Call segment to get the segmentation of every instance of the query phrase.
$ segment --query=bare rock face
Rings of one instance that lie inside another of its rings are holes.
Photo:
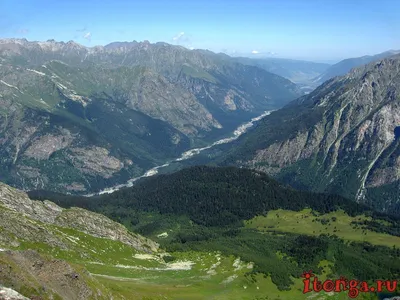
[[[362,201],[371,202],[368,191],[399,182],[400,178],[399,165],[400,146],[399,139],[395,135],[395,130],[400,124],[400,56],[398,55],[353,70],[345,76],[335,78],[327,82],[308,95],[300,98],[286,107],[267,116],[258,127],[241,138],[244,142],[234,156],[240,164],[270,173],[298,187],[337,193]],[[397,188],[391,187],[376,205],[386,210],[384,203],[396,203],[400,198]]]
[[[96,175],[101,175],[102,177],[109,178],[115,173],[121,170],[125,166],[122,162],[115,157],[111,156],[108,150],[104,148],[98,147],[90,147],[86,148],[72,148],[71,150],[72,154],[70,158],[75,167],[83,172]]]
[[[30,146],[25,150],[24,155],[38,160],[45,160],[49,159],[50,155],[59,150],[64,149],[70,145],[75,138],[71,135],[71,132],[65,129],[61,129],[58,135],[47,134],[39,137],[30,142]]]
[[[63,210],[61,214],[56,217],[55,224],[62,226],[74,228],[86,233],[97,237],[120,241],[125,244],[130,246],[140,251],[150,253],[157,252],[159,245],[151,240],[137,234],[134,234],[128,231],[124,226],[109,219],[100,214],[95,213],[79,208],[71,208],[73,209]]]

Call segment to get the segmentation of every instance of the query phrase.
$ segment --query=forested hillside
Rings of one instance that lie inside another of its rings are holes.
[[[324,270],[319,263],[329,260],[329,276],[344,275],[369,280],[380,277],[393,278],[400,276],[400,237],[400,222],[396,217],[374,212],[367,207],[341,197],[294,190],[280,184],[263,173],[250,170],[231,167],[221,168],[200,166],[186,169],[170,175],[161,175],[145,179],[131,188],[124,189],[112,194],[93,197],[77,197],[39,191],[31,192],[29,197],[42,200],[50,199],[62,207],[77,206],[105,214],[144,235],[153,238],[169,251],[220,251],[225,254],[239,256],[242,260],[255,263],[254,269],[248,275],[263,274],[270,277],[280,290],[291,289],[293,278],[298,278],[304,270],[313,269],[318,273]],[[267,226],[251,227],[252,219],[257,216],[276,220]],[[295,223],[315,227],[314,231],[296,233]],[[284,211],[297,211],[300,217],[288,219],[283,216]],[[289,219],[293,224],[293,228],[282,228]],[[304,213],[307,208],[312,212],[308,215]],[[331,227],[333,234],[327,232]]]

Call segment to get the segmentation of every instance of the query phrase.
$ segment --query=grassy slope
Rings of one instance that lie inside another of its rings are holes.
[[[252,282],[245,274],[250,270],[247,262],[240,262],[235,256],[228,256],[215,252],[201,252],[191,251],[170,253],[175,259],[168,264],[159,256],[144,255],[128,246],[120,242],[107,239],[94,237],[77,230],[43,223],[26,217],[22,217],[23,221],[45,231],[47,237],[55,236],[63,243],[67,244],[67,249],[51,245],[45,242],[40,242],[41,236],[22,238],[9,232],[6,227],[0,228],[3,237],[10,239],[16,238],[20,244],[12,247],[7,241],[0,242],[0,248],[14,250],[25,250],[32,249],[37,251],[42,255],[65,260],[79,268],[84,267],[105,287],[112,292],[116,299],[166,299],[230,299],[234,296],[238,299],[252,299],[256,296],[260,297],[268,293],[281,294],[269,278],[257,277],[257,282]],[[23,269],[19,270],[12,262],[6,260],[6,256],[0,251],[0,262],[13,268],[23,280],[21,286],[15,287],[18,291],[26,295],[40,295],[46,299],[50,296],[50,291],[40,294],[40,283],[25,274]],[[193,263],[192,268],[179,269],[179,265],[185,262],[189,265]],[[87,282],[97,288],[96,282],[85,277]],[[17,218],[18,214],[9,212],[7,216]],[[223,282],[232,276],[237,277],[231,282]],[[293,299],[293,294],[287,291],[288,299]],[[1,210],[6,212],[9,210],[1,207]]]
[[[43,226],[46,231],[54,232],[63,242],[68,243],[68,250],[50,246],[45,243],[20,240],[21,244],[16,247],[7,247],[16,250],[34,249],[41,253],[56,258],[65,260],[77,266],[85,267],[107,290],[111,291],[116,299],[167,299],[306,299],[301,293],[302,283],[300,278],[292,278],[293,282],[290,291],[280,291],[272,281],[271,277],[258,274],[249,275],[251,264],[238,260],[237,256],[225,255],[215,251],[206,252],[198,251],[170,252],[170,255],[175,259],[168,264],[159,256],[142,255],[138,252],[120,242],[94,237],[76,230],[42,223],[38,221],[28,220],[36,226]],[[28,294],[38,288],[35,284],[30,288],[31,280],[20,291]],[[191,268],[175,270],[182,262],[193,263]],[[344,293],[342,296],[334,295],[327,299],[346,299]],[[9,245],[2,243],[0,246],[4,248]],[[226,282],[230,277],[233,282]],[[319,264],[327,264],[323,260]],[[276,259],[282,259],[278,254]],[[322,279],[325,274],[321,272]],[[265,298],[267,294],[269,298]]]
[[[301,292],[301,273],[311,269],[321,277],[337,278],[342,275],[352,278],[370,280],[395,277],[400,273],[398,220],[372,213],[368,208],[341,198],[297,191],[284,187],[260,173],[244,169],[226,168],[208,168],[198,167],[178,172],[171,175],[148,179],[132,188],[98,198],[68,197],[50,194],[46,196],[65,207],[78,205],[104,214],[137,232],[158,242],[178,260],[195,262],[191,270],[157,272],[153,270],[138,270],[134,268],[116,268],[109,265],[87,266],[92,272],[110,276],[102,278],[110,289],[128,294],[132,291],[141,291],[169,299],[247,299],[264,299],[275,299],[305,299]],[[226,278],[235,275],[232,260],[238,257],[248,263],[253,262],[254,266],[225,287],[220,284]],[[223,263],[231,266],[225,270],[217,270],[215,275],[207,274],[207,270],[215,263],[214,254],[219,252]],[[356,225],[351,222],[369,221],[372,214],[377,224]],[[115,280],[118,274],[135,280]],[[209,259],[201,253],[213,253]],[[277,208],[293,209],[298,211],[281,210]],[[346,210],[348,215],[342,211],[338,207]],[[264,231],[264,225],[269,232]],[[252,277],[257,281],[252,283]]]
[[[254,228],[263,232],[268,232],[275,231],[284,233],[285,232],[316,236],[323,234],[333,234],[347,241],[368,242],[374,245],[380,245],[390,247],[400,247],[400,237],[391,235],[384,233],[379,233],[360,226],[356,226],[350,222],[357,221],[372,220],[372,218],[362,215],[352,217],[342,211],[337,211],[327,214],[320,214],[313,212],[308,208],[299,212],[286,210],[277,210],[268,212],[267,216],[258,216],[250,220],[246,221],[246,227],[250,228]],[[330,221],[324,225],[324,219]]]
[[[246,269],[247,263],[242,263],[243,269],[236,271],[233,266],[235,257],[222,255],[217,252],[208,253],[193,251],[171,253],[175,258],[183,260],[189,260],[196,263],[190,271],[172,272],[170,274],[150,271],[142,272],[135,270],[127,270],[122,271],[102,266],[96,266],[96,273],[106,274],[117,277],[122,276],[126,278],[120,279],[109,277],[103,277],[99,280],[110,289],[127,297],[133,296],[146,295],[147,299],[307,299],[312,296],[316,299],[349,299],[345,292],[337,294],[311,294],[305,295],[301,293],[303,286],[301,279],[292,277],[293,283],[288,291],[279,290],[272,281],[270,276],[266,277],[260,274],[254,275],[245,274],[251,269]],[[331,233],[349,241],[368,241],[375,245],[395,246],[400,248],[400,238],[381,233],[377,233],[369,230],[355,229],[349,222],[369,217],[361,216],[351,217],[341,211],[316,216],[309,210],[298,212],[279,210],[268,213],[267,217],[259,216],[245,222],[247,228],[256,228],[264,232],[264,226],[275,226],[272,230],[281,232],[317,235],[324,233]],[[171,220],[164,219],[163,225],[168,227],[156,229],[152,237],[162,243],[163,239],[172,239],[177,229],[183,225],[183,219],[174,224]],[[331,267],[333,263],[327,260],[321,260],[318,264],[322,271],[317,273],[320,279],[325,279],[332,272]],[[326,219],[336,217],[336,221],[326,226],[313,220],[318,219]],[[219,262],[217,257],[221,257],[221,264],[214,268],[216,274],[210,276],[209,268]],[[233,275],[239,275],[230,285],[222,282]],[[359,295],[359,299],[376,299],[372,294]],[[150,223],[158,218],[158,216],[142,216]],[[170,233],[167,238],[156,237],[164,231]],[[284,255],[276,253],[277,259],[283,259]],[[337,232],[333,232],[334,224],[337,228]],[[311,233],[313,228],[316,233]],[[275,215],[279,213],[279,219]]]

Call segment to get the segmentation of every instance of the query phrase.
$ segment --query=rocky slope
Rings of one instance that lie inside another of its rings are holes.
[[[101,215],[77,208],[64,209],[48,201],[42,202],[30,200],[26,194],[0,183],[0,282],[2,286],[12,289],[31,299],[112,299],[110,292],[81,265],[76,265],[81,261],[105,261],[114,251],[134,254],[139,253],[155,254],[159,252],[158,244],[144,237],[130,232],[123,226]],[[0,288],[1,293],[12,294],[12,291]]]
[[[399,139],[400,117],[400,54],[353,70],[345,76],[331,79],[309,95],[300,98],[294,102],[264,118],[254,130],[242,136],[232,148],[225,163],[234,163],[247,166],[273,174],[280,179],[297,187],[340,194],[361,201],[367,202],[382,210],[399,209],[400,149]]]
[[[0,176],[2,181],[24,189],[45,189],[76,193],[94,191],[138,175],[155,164],[176,156],[194,144],[202,144],[225,134],[242,122],[266,109],[280,107],[301,94],[292,82],[253,66],[245,66],[210,52],[198,50],[192,51],[184,48],[163,43],[151,44],[147,42],[115,43],[102,47],[87,48],[73,42],[29,42],[25,40],[8,39],[0,41],[0,151],[2,158],[0,165],[4,171]]]
[[[46,299],[72,299],[76,300],[91,299],[113,299],[113,296],[107,288],[94,278],[85,270],[79,267],[73,266],[65,261],[48,257],[32,250],[20,251],[12,251],[8,250],[0,253],[0,268],[5,271],[0,273],[0,279],[3,285],[8,287],[0,287],[0,299],[11,300]]]
[[[70,228],[94,237],[107,239],[120,242],[134,248],[138,251],[152,253],[158,251],[158,245],[152,241],[141,236],[130,232],[121,224],[114,222],[100,214],[93,213],[79,208],[64,209],[49,201],[33,201],[23,192],[1,183],[0,184],[0,207],[1,219],[0,223],[2,228],[1,243],[7,245],[20,246],[22,240],[25,242],[46,243],[50,246],[59,246],[66,249],[70,246],[71,242],[75,244],[73,238],[71,239],[64,235],[60,235],[58,227]]]

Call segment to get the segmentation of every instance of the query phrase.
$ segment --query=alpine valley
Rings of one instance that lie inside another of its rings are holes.
[[[202,50],[189,50],[183,47],[160,43],[152,44],[148,42],[114,43],[105,46],[88,48],[71,41],[67,43],[51,40],[44,42],[29,42],[24,39],[0,39],[0,167],[3,171],[0,175],[0,180],[26,190],[33,189],[44,189],[74,193],[81,193],[100,189],[142,174],[147,169],[174,157],[194,146],[205,145],[222,137],[244,122],[259,115],[260,111],[279,108],[302,94],[297,86],[288,80],[259,68],[238,63],[225,56]]]
[[[254,60],[162,43],[136,42],[118,42],[91,48],[72,42],[30,42],[24,39],[4,39],[0,44],[0,299],[66,300],[109,299],[239,300],[350,299],[376,300],[383,296],[372,289],[357,289],[305,291],[306,272],[312,272],[320,281],[342,279],[361,281],[375,288],[376,280],[385,280],[385,291],[400,293],[400,286],[394,285],[400,277],[400,159],[400,55],[393,53],[378,61],[356,61],[357,66],[342,76],[328,79],[307,95],[303,87],[332,68],[325,64],[277,59]],[[96,193],[108,187],[111,193]]]
[[[224,149],[213,149],[214,153],[206,153],[210,157],[217,157],[214,162],[222,165],[231,164],[248,167],[268,173],[281,181],[300,189],[338,194],[372,206],[378,210],[398,213],[400,208],[400,162],[399,158],[400,142],[400,55],[396,55],[351,70],[348,74],[328,80],[311,93],[292,102],[283,108],[270,114],[257,124],[255,129],[242,136]]]

